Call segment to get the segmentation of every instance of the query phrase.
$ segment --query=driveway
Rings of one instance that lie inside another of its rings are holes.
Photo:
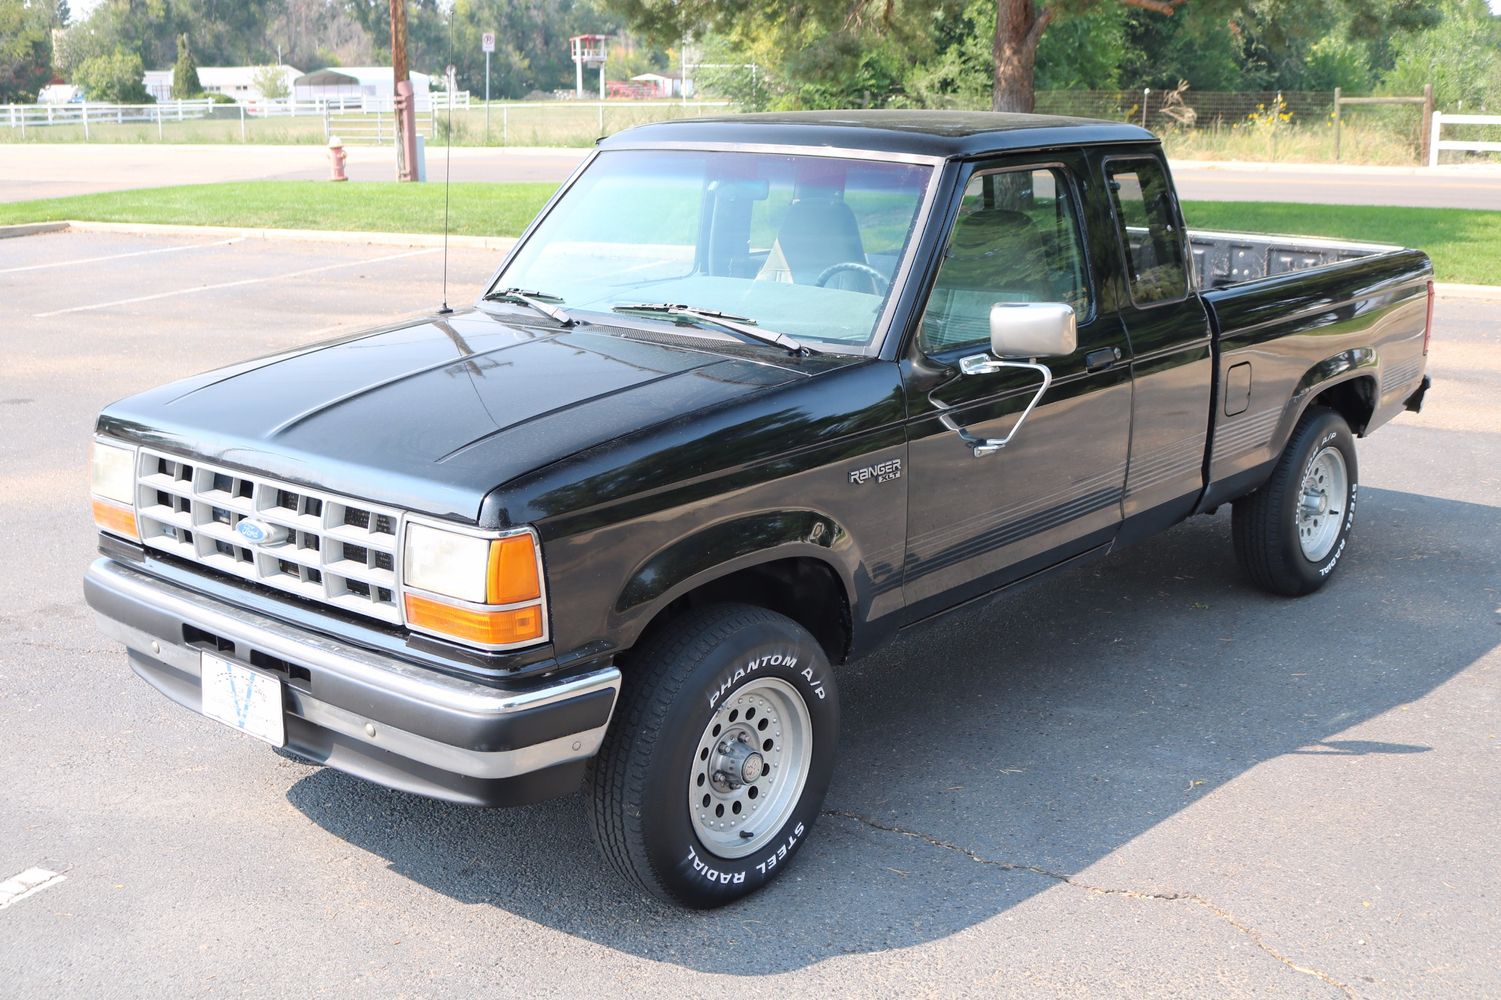
[[[94,413],[112,399],[175,377],[436,307],[439,254],[382,247],[60,233],[0,241],[0,539],[9,554],[0,581],[0,881],[34,867],[63,876],[0,910],[0,993],[9,996],[730,996],[1447,997],[1501,995],[1501,835],[1501,613],[1501,301],[1440,300],[1427,411],[1403,416],[1360,445],[1362,503],[1352,551],[1336,583],[1306,600],[1276,600],[1250,588],[1232,563],[1227,510],[916,633],[841,673],[844,735],[828,805],[795,867],[768,891],[723,911],[685,914],[636,897],[594,855],[577,797],[517,810],[483,811],[431,802],[279,757],[257,742],[172,705],[130,674],[122,651],[96,634],[78,582],[95,546],[87,508],[87,452]],[[495,262],[489,253],[460,249],[450,261],[455,303],[470,299]]]

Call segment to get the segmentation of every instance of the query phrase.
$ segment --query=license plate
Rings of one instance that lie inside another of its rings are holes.
[[[278,747],[285,745],[284,711],[281,681],[277,678],[208,652],[201,652],[202,700],[202,714]]]

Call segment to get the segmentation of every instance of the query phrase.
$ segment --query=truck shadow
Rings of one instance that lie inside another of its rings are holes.
[[[748,975],[790,971],[842,954],[906,947],[950,935],[993,917],[1082,870],[1253,768],[1280,755],[1351,757],[1428,751],[1418,712],[1403,744],[1339,737],[1339,733],[1431,691],[1497,645],[1495,507],[1368,489],[1357,544],[1337,583],[1299,602],[1265,597],[1242,581],[1230,555],[1228,513],[1195,520],[1138,546],[915,633],[842,672],[843,728],[840,763],[823,817],[797,863],[771,889],[723,911],[689,914],[641,899],[606,869],[590,842],[577,797],[519,810],[477,811],[390,792],[328,770],[311,771],[288,791],[289,802],[331,833],[387,860],[392,871],[463,903],[486,904],[620,952],[703,971]]]

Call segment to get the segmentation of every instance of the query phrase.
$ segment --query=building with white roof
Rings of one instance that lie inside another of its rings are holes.
[[[390,99],[394,97],[394,76],[391,66],[378,67],[330,67],[297,76],[293,83],[293,96],[298,101],[370,98]],[[429,95],[432,77],[425,73],[409,72],[414,94],[418,98]]]
[[[261,91],[258,80],[268,68],[262,66],[215,67],[203,66],[197,69],[200,83],[206,93],[222,93],[241,103],[264,100],[267,96]],[[180,96],[185,99],[188,95],[172,95],[171,90],[173,70],[146,71],[143,82],[148,93],[158,102],[173,100]],[[299,69],[287,65],[268,67],[279,75],[289,96],[292,92],[293,82],[303,74]]]

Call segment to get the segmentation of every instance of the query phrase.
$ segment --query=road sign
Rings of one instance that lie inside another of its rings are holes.
[[[494,32],[484,32],[482,35],[482,50],[486,53],[494,53],[496,45],[496,36]]]

